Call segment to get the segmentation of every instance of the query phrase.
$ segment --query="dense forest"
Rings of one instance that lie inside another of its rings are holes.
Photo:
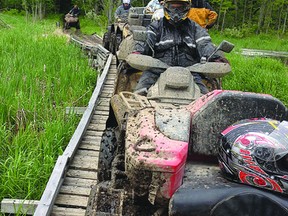
[[[216,0],[210,0],[209,2],[218,14],[216,29],[223,31],[223,30],[227,29],[234,32],[235,36],[239,36],[250,33],[273,33],[277,32],[278,35],[286,34],[288,10],[288,0]],[[71,8],[73,4],[78,4],[82,10],[82,15],[88,15],[92,18],[99,17],[100,16],[107,24],[113,20],[113,12],[117,6],[121,4],[121,0],[80,0],[76,1],[70,0],[65,1],[57,0],[0,0],[0,11],[15,9],[20,12],[24,12],[27,16],[31,16],[35,19],[41,19],[48,15],[53,14],[65,13]],[[145,6],[150,0],[131,0],[132,6]]]

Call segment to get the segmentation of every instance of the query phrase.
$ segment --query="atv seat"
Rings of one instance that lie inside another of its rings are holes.
[[[288,111],[284,104],[279,100],[267,94],[260,94],[248,92],[233,91],[215,90],[203,96],[186,107],[191,113],[191,127],[190,138],[189,155],[193,153],[211,156],[217,156],[221,132],[231,125],[241,120],[255,118],[268,118],[278,120],[280,121],[288,119]]]

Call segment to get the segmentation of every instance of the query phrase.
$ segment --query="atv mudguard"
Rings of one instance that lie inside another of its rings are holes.
[[[191,122],[191,133],[189,150],[189,154],[195,153],[213,156],[217,156],[218,152],[218,145],[220,141],[220,133],[228,127],[236,122],[244,119],[259,118],[268,118],[278,120],[280,121],[288,119],[288,111],[284,104],[278,99],[266,94],[260,94],[248,92],[215,90],[198,99],[186,107],[191,113],[192,117]]]
[[[273,192],[259,189],[246,185],[239,184],[225,180],[221,175],[217,164],[204,166],[202,165],[192,164],[188,164],[185,171],[186,173],[183,184],[176,192],[170,200],[169,209],[169,215],[194,216],[245,216],[243,215],[252,216],[288,216],[288,197],[281,194],[277,194]],[[187,176],[187,172],[191,172],[191,176]]]

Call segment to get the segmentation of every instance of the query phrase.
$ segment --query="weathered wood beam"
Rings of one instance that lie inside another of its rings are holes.
[[[3,199],[1,202],[1,213],[8,214],[20,214],[18,213],[29,215],[33,215],[37,206],[39,202],[40,201],[34,200],[30,200],[12,199]]]

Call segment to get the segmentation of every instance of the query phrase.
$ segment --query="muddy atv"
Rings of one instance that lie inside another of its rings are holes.
[[[151,14],[144,14],[144,7],[132,7],[134,8],[130,8],[128,15],[126,15],[118,19],[112,24],[108,26],[107,30],[108,31],[104,33],[103,40],[103,46],[112,53],[114,54],[118,51],[120,43],[131,34],[131,26],[140,26],[145,27],[150,24],[152,16]]]
[[[80,29],[80,22],[78,17],[76,16],[74,16],[68,13],[68,14],[65,15],[64,22],[64,30],[70,29],[71,27],[75,27],[76,29]]]
[[[186,68],[180,67],[170,67],[164,63],[152,57],[134,54],[128,54],[118,67],[118,75],[114,95],[111,99],[110,115],[101,142],[98,177],[99,182],[90,198],[91,208],[98,213],[120,215],[205,215],[258,215],[254,205],[259,205],[264,209],[260,215],[268,215],[267,208],[280,209],[275,215],[286,215],[288,206],[288,199],[279,195],[227,181],[220,174],[217,159],[218,148],[221,131],[239,120],[253,118],[269,118],[281,121],[287,118],[287,109],[282,102],[272,96],[260,94],[235,91],[230,91],[212,88],[210,93],[202,95],[198,87],[194,82],[191,72],[196,72],[201,74],[209,80],[219,79],[231,71],[230,65],[226,63],[218,63],[205,61]],[[146,97],[138,95],[133,92],[142,71],[152,67],[167,69],[150,89]],[[215,52],[219,50],[226,52],[232,51],[231,44],[223,41]]]

